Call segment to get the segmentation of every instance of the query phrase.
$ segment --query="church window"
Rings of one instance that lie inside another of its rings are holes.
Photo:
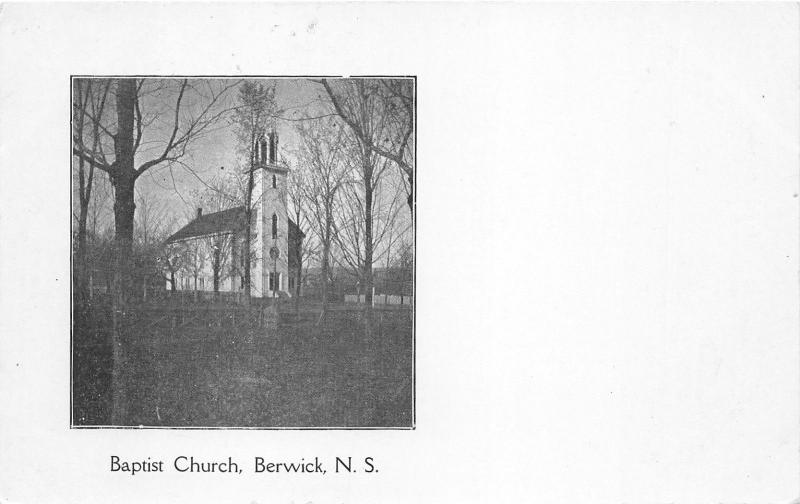
[[[277,140],[277,135],[272,131],[269,135],[269,162],[273,164],[276,162]]]
[[[277,239],[277,215],[273,213],[272,218],[272,237],[273,239]]]
[[[276,291],[281,289],[280,281],[280,273],[270,272],[268,280],[268,288],[270,292]]]
[[[277,187],[276,182],[276,177],[273,173],[272,178],[272,188],[276,188]]]

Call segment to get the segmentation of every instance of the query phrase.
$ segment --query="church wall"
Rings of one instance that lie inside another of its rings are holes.
[[[197,252],[196,266],[197,280],[196,291],[214,292],[213,277],[213,270],[210,258],[209,241],[208,237],[184,240],[182,244]],[[234,292],[240,290],[240,275],[230,276],[231,267],[238,258],[234,246],[228,251],[229,257],[224,266],[221,275],[219,287],[219,292]],[[176,291],[195,291],[195,274],[194,266],[175,273],[176,285]],[[166,290],[171,291],[171,282],[166,280]]]

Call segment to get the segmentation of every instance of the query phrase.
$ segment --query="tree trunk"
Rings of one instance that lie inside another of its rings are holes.
[[[247,188],[245,198],[246,229],[245,230],[245,243],[242,248],[242,252],[244,255],[244,285],[245,303],[250,305],[251,299],[251,257],[252,235],[252,220],[253,215],[252,208],[252,198],[255,182],[254,178],[255,162],[255,157],[254,146],[256,139],[256,132],[254,127],[250,133],[249,162],[249,167]]]
[[[301,287],[300,284],[302,280],[302,250],[300,247],[299,261],[297,267],[295,282],[295,313],[299,313],[299,308]]]
[[[84,302],[88,297],[88,271],[86,253],[86,242],[87,244],[86,231],[87,215],[88,205],[85,205],[81,202],[78,224],[78,241],[75,264],[76,268],[76,293],[79,301]]]
[[[79,302],[84,303],[87,298],[87,282],[86,233],[87,216],[91,193],[91,179],[87,181],[85,176],[86,162],[81,156],[78,161],[79,189],[79,211],[77,245],[74,276],[75,293]],[[83,93],[80,78],[75,83],[74,96],[73,100],[77,99],[77,110],[75,111],[78,115],[77,124],[77,137],[79,142],[83,144],[84,116],[87,105]]]
[[[409,191],[407,201],[411,214],[412,220],[414,216],[414,210],[413,206],[414,200],[413,201],[414,187],[413,172],[408,172],[407,175],[409,186]]]
[[[113,348],[112,385],[112,425],[122,425],[129,422],[127,393],[124,387],[127,380],[124,374],[127,370],[127,361],[125,348],[124,317],[133,293],[132,270],[132,249],[135,206],[134,197],[135,174],[133,145],[134,111],[136,96],[136,85],[134,79],[118,79],[116,105],[117,113],[117,134],[115,138],[115,159],[111,178],[115,199],[114,206],[115,226],[114,247],[115,267],[112,287],[113,323],[112,344]]]
[[[213,277],[213,290],[216,296],[219,291],[220,269],[220,252],[219,248],[215,248],[214,254]]]
[[[322,268],[322,307],[321,320],[324,322],[327,315],[329,300],[328,284],[330,264],[330,248],[332,221],[332,217],[330,214],[330,205],[326,210],[325,234],[323,241]]]
[[[113,330],[112,413],[112,425],[123,425],[129,422],[128,413],[127,395],[124,388],[128,382],[125,374],[127,370],[127,353],[125,348],[127,336],[124,331],[124,318],[133,295],[132,260],[133,225],[135,205],[134,200],[133,181],[128,177],[114,177],[115,199],[114,207],[115,219],[115,227],[114,248],[115,264],[112,284]]]
[[[373,215],[372,211],[373,201],[372,170],[372,164],[370,159],[370,154],[365,152],[364,169],[365,209],[364,215],[365,217],[365,234],[364,238],[365,246],[365,255],[362,274],[364,282],[365,294],[365,337],[369,339],[372,335],[372,324],[373,280],[372,268],[373,260]]]
[[[245,240],[243,244],[242,251],[244,262],[244,289],[245,303],[249,304],[251,293],[251,246],[252,210],[250,209],[251,203],[250,197],[248,196],[246,204],[246,221]],[[247,190],[249,195],[252,191],[252,186]]]

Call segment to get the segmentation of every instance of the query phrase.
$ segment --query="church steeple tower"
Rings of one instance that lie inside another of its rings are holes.
[[[253,294],[257,296],[272,297],[281,291],[288,292],[288,236],[289,230],[286,189],[288,169],[278,163],[278,135],[273,131],[259,137],[255,147],[257,169],[254,174],[254,183],[253,202],[257,217],[256,235],[254,242],[256,258],[252,263]]]

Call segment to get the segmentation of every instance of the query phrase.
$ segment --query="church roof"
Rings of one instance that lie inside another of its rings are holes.
[[[235,232],[242,229],[244,223],[246,218],[244,205],[222,211],[201,215],[176,232],[166,240],[167,244],[186,239],[191,238],[210,235]]]
[[[168,244],[187,239],[219,234],[233,233],[244,229],[246,220],[245,206],[241,206],[217,212],[201,215],[190,222],[167,239],[165,243]],[[289,218],[289,232],[290,236],[297,234],[305,236],[296,224]]]

